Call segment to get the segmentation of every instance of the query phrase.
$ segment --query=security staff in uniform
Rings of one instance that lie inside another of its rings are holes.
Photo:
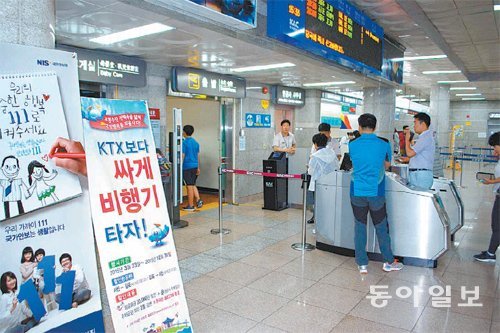
[[[290,131],[291,122],[287,119],[285,119],[280,122],[281,127],[281,131],[274,136],[273,144],[272,144],[274,152],[285,152],[287,157],[291,154],[292,156],[296,150],[296,143],[294,135]]]
[[[420,135],[416,143],[412,148],[411,143],[411,134],[409,130],[405,130],[405,144],[407,159],[409,159],[409,181],[410,185],[418,189],[427,190],[431,188],[433,184],[433,171],[435,147],[434,136],[432,132],[429,128],[432,120],[428,114],[422,112],[414,115],[414,131]]]

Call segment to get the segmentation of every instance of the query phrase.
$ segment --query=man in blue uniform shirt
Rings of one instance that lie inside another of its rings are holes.
[[[395,260],[392,252],[386,211],[385,196],[385,169],[389,167],[392,154],[390,144],[374,134],[377,121],[374,115],[366,113],[360,116],[358,120],[360,137],[349,143],[349,151],[353,166],[351,185],[351,204],[355,220],[355,259],[361,274],[367,274],[368,258],[366,251],[367,233],[367,217],[369,211],[376,231],[380,249],[384,262],[382,269],[387,272],[401,270],[403,265]]]

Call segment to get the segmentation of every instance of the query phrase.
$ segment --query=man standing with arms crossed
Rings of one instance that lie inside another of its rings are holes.
[[[392,252],[386,211],[385,194],[385,169],[389,167],[392,153],[390,144],[378,137],[374,133],[377,121],[374,115],[366,113],[359,117],[358,122],[361,136],[348,144],[350,155],[353,165],[353,170],[351,182],[351,201],[355,222],[355,259],[361,274],[367,274],[368,258],[366,251],[367,233],[367,216],[369,211],[376,231],[380,249],[384,262],[382,268],[385,272],[402,270],[403,265],[395,260]]]
[[[290,131],[291,122],[287,119],[285,119],[280,122],[281,127],[281,131],[274,136],[272,147],[273,147],[273,151],[278,152],[285,152],[287,158],[290,154],[293,155],[296,150],[296,143],[294,135]]]

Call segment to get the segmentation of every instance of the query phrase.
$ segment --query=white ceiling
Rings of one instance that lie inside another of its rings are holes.
[[[259,15],[258,28],[250,31],[239,31],[215,22],[208,22],[190,13],[182,14],[157,5],[157,0],[56,0],[56,39],[57,43],[93,49],[97,48],[126,55],[137,56],[151,62],[171,66],[191,66],[222,73],[229,73],[230,68],[281,62],[294,62],[297,66],[291,68],[238,74],[250,80],[270,84],[298,86],[304,83],[313,82],[354,80],[357,84],[338,88],[354,90],[381,85],[378,79],[371,79],[341,68],[337,65],[265,37],[265,17]],[[473,86],[489,100],[500,99],[500,41],[499,37],[500,11],[493,12],[493,0],[353,0],[352,3],[384,28],[385,32],[408,48],[404,55],[419,55],[448,54],[448,59],[406,62],[405,69],[403,93],[429,99],[430,86],[439,80],[483,80],[458,85],[463,86]],[[91,43],[89,39],[105,34],[124,30],[158,21],[177,29],[147,37],[122,42],[107,46]],[[449,70],[460,69],[465,74],[429,75],[420,74],[425,70]],[[258,3],[259,13],[265,15],[266,0]],[[452,94],[453,101],[460,99]]]

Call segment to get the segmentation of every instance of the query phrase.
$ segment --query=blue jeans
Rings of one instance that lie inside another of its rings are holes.
[[[366,250],[367,236],[367,223],[368,213],[369,211],[376,231],[376,233],[380,249],[384,262],[392,263],[395,260],[391,248],[391,244],[386,211],[385,196],[365,197],[351,196],[351,204],[355,220],[355,260],[358,265],[368,265],[368,258]]]
[[[424,170],[421,170],[417,171],[410,171],[409,174],[409,181],[410,185],[420,190],[428,190],[432,187],[433,183],[433,172],[431,171]]]

